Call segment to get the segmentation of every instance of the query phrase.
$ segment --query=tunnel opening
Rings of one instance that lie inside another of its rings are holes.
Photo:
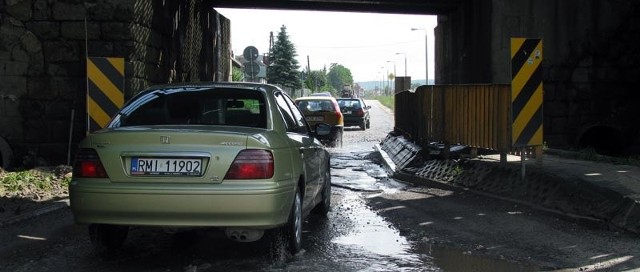
[[[594,126],[585,130],[579,138],[578,147],[582,149],[592,148],[598,154],[610,156],[622,156],[627,154],[628,147],[628,138],[622,130],[612,126],[600,125],[598,126]]]

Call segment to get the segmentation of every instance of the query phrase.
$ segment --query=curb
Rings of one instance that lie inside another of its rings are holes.
[[[523,181],[520,177],[520,168],[516,165],[504,165],[479,159],[469,159],[452,161],[432,160],[424,162],[420,160],[419,155],[408,158],[406,154],[397,153],[403,150],[403,142],[387,137],[380,146],[376,145],[375,149],[381,157],[389,176],[414,184],[444,189],[455,189],[468,191],[473,193],[523,205],[590,224],[597,224],[640,234],[640,203],[631,198],[611,189],[600,187],[587,181],[575,178],[567,179],[543,169],[530,168],[527,172],[527,176]],[[404,161],[410,160],[402,164],[412,167],[398,167],[394,160]],[[388,149],[399,156],[389,155]],[[413,151],[413,146],[408,148]]]

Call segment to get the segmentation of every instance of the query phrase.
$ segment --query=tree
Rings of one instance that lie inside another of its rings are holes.
[[[340,91],[345,84],[349,84],[349,85],[353,84],[353,78],[350,70],[341,65],[333,62],[330,66],[329,72],[327,75],[329,83],[335,90]]]
[[[300,80],[300,73],[298,70],[300,67],[296,59],[297,53],[294,45],[290,42],[289,37],[286,31],[286,27],[283,24],[272,47],[269,55],[270,63],[267,72],[268,83],[280,85],[285,88],[299,89],[303,86]]]
[[[326,85],[328,81],[327,80],[327,76],[325,72],[321,70],[314,70],[310,71],[308,76],[305,81],[305,83],[306,87],[314,92],[317,92],[322,89],[322,87]]]

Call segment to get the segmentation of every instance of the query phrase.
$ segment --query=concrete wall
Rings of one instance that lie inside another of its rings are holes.
[[[597,145],[602,152],[638,153],[640,144],[636,118],[640,115],[640,95],[633,83],[640,73],[640,49],[637,45],[640,40],[640,2],[631,0],[588,1],[580,0],[485,0],[481,1],[466,1],[458,11],[439,18],[437,33],[438,44],[436,79],[438,84],[457,83],[511,83],[510,37],[543,38],[544,58],[543,62],[544,84],[544,139],[550,147],[579,147],[587,145]]]
[[[41,0],[12,0],[0,2],[0,99],[0,140],[4,139],[9,145],[13,154],[11,159],[0,145],[1,166],[6,167],[9,159],[16,166],[50,165],[66,163],[72,110],[74,114],[72,138],[73,146],[85,136],[86,127],[86,55],[93,57],[125,57],[125,100],[141,89],[151,85],[175,81],[224,80],[229,78],[229,21],[215,12],[208,1],[96,0],[91,1],[69,0],[63,1]]]

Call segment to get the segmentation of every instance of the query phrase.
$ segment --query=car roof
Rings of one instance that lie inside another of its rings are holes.
[[[303,101],[301,100],[310,101],[326,100],[330,100],[335,101],[336,99],[332,97],[324,96],[306,96],[304,97],[300,97],[295,99],[295,101]]]
[[[170,89],[183,88],[233,88],[252,89],[257,90],[259,89],[273,91],[281,89],[274,85],[261,83],[245,82],[215,82],[203,81],[201,82],[182,82],[166,84],[157,85],[151,86],[145,89],[146,90]]]
[[[320,92],[318,93],[313,93],[308,96],[332,96],[332,94],[328,92]]]

